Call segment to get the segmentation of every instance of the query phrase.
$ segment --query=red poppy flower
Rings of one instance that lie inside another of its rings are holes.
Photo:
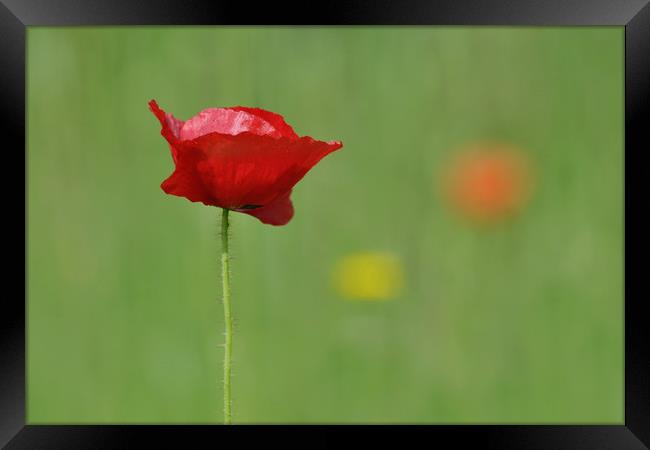
[[[343,146],[339,141],[322,142],[307,136],[300,138],[285,121],[282,116],[262,109],[242,107],[208,108],[185,122],[177,119],[159,108],[153,99],[148,105],[162,125],[161,133],[169,143],[175,166],[173,174],[162,183],[161,188],[168,194],[184,197],[191,201],[224,208],[252,215],[264,223],[274,225],[284,225],[292,218],[294,210],[290,198],[292,188],[316,164],[325,156]]]

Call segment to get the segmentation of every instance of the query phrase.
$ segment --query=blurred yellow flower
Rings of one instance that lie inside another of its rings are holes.
[[[334,267],[333,276],[334,285],[338,294],[342,297],[354,300],[387,300],[397,297],[401,293],[404,283],[404,276],[401,262],[395,255],[384,252],[357,252],[345,256],[338,261]]]

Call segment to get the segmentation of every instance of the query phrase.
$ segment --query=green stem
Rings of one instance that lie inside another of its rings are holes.
[[[232,424],[231,378],[232,352],[232,316],[230,294],[229,252],[229,245],[228,230],[229,226],[228,217],[229,210],[224,208],[222,214],[221,236],[222,242],[222,252],[221,256],[222,272],[222,284],[225,325],[224,380],[224,424]]]

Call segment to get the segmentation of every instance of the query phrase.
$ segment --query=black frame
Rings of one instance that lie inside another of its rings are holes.
[[[0,0],[0,108],[5,174],[14,173],[25,184],[26,171],[18,172],[8,157],[16,157],[16,166],[25,165],[25,112],[25,51],[26,25],[179,25],[274,24],[353,25],[364,24],[403,25],[616,25],[625,27],[625,206],[631,205],[631,180],[648,180],[649,170],[637,161],[647,149],[648,128],[642,121],[650,108],[650,0],[482,0],[473,2],[469,0],[374,0],[346,0],[296,5],[269,2],[252,7],[248,2],[161,0],[120,1]],[[25,424],[25,304],[15,296],[5,296],[2,306],[0,337],[0,444],[12,449],[69,448],[137,448],[156,441],[160,447],[183,448],[191,447],[224,445],[224,439],[240,445],[248,442],[252,434],[257,439],[281,438],[283,447],[325,447],[330,442],[341,443],[340,431],[356,431],[354,438],[364,443],[404,444],[417,437],[431,445],[452,438],[460,447],[507,449],[644,449],[650,442],[650,334],[643,324],[644,298],[632,294],[641,283],[643,266],[626,264],[627,294],[625,300],[625,421],[619,425],[583,425],[531,426],[491,425],[395,427],[331,427],[305,426],[282,433],[285,428],[264,426],[230,427],[206,426],[38,426]],[[17,210],[23,209],[24,223],[7,213],[2,224],[11,226],[10,236],[25,235],[27,195],[21,207],[17,196],[5,195],[5,200],[15,200]],[[639,238],[645,221],[640,217],[625,222],[625,232]],[[5,193],[9,194],[15,184],[6,182]],[[645,247],[641,241],[636,241],[633,250]],[[27,241],[20,251],[25,258]]]

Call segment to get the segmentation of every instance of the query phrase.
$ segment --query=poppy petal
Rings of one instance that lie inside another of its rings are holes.
[[[265,206],[253,209],[239,209],[238,211],[255,217],[263,223],[278,226],[284,225],[290,221],[294,214],[294,209],[290,197],[291,191],[289,191]]]
[[[183,121],[175,118],[172,114],[164,112],[158,105],[155,100],[151,100],[149,103],[150,110],[154,113],[160,122],[163,128],[161,134],[169,140],[170,138],[175,140],[180,138],[180,132],[184,123]]]
[[[298,136],[290,125],[285,122],[285,121],[282,115],[258,108],[253,108],[239,106],[230,108],[237,111],[244,111],[254,115],[270,123],[283,137],[292,138],[298,138]]]
[[[305,137],[294,140],[285,138],[277,139],[245,133],[235,136],[212,133],[192,141],[182,143],[198,149],[204,153],[205,159],[199,162],[197,169],[204,184],[213,197],[226,207],[235,209],[247,204],[265,205],[276,199],[279,195],[290,190],[315,164],[328,154],[342,147],[341,142],[324,142]]]
[[[197,165],[203,157],[199,151],[185,151],[179,153],[176,162],[175,171],[161,184],[161,188],[168,194],[187,198],[193,202],[201,202],[207,205],[219,206],[201,181],[201,178],[197,172]]]
[[[177,160],[177,148],[175,148],[176,142],[180,139],[180,135],[184,122],[175,118],[171,113],[166,113],[160,108],[155,100],[150,100],[149,105],[150,109],[158,119],[162,126],[161,135],[168,141],[174,162]]]
[[[282,133],[275,128],[271,123],[260,116],[252,114],[244,109],[222,108],[209,108],[204,110],[184,123],[183,127],[180,131],[181,140],[191,140],[210,133],[218,133],[228,135],[236,135],[246,132],[261,136],[282,137]]]

